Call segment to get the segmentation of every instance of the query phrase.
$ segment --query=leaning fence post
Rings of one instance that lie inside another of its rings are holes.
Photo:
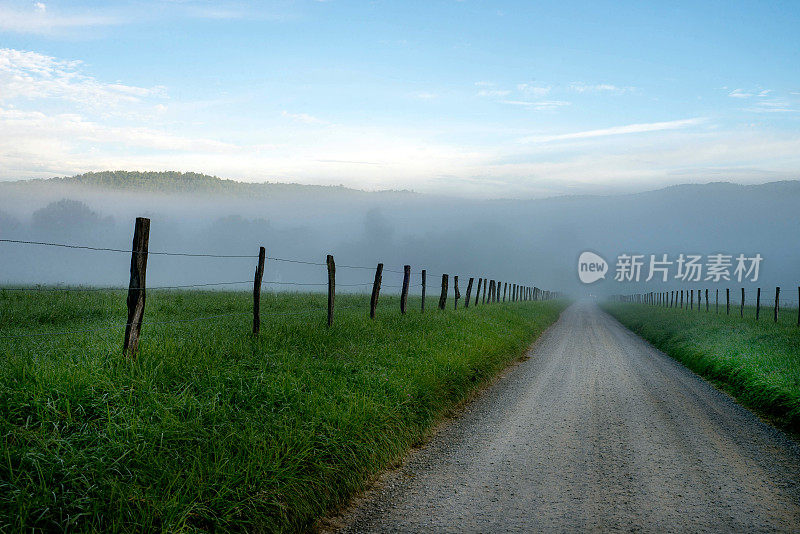
[[[136,217],[132,247],[129,288],[127,299],[128,317],[123,345],[123,354],[135,355],[137,351],[140,332],[144,312],[146,296],[146,272],[149,238],[150,218]]]
[[[774,321],[776,324],[778,320],[779,306],[779,301],[780,287],[776,287],[775,297],[774,314]]]
[[[508,283],[506,282],[504,282],[503,291],[502,302],[505,303],[506,301],[506,295],[508,287]]]
[[[332,255],[327,255],[326,261],[328,273],[328,306],[327,310],[328,312],[327,323],[328,327],[333,326],[334,314],[335,288],[335,263]]]
[[[484,278],[483,291],[482,297],[481,304],[486,304],[487,287],[489,283],[488,279]]]
[[[467,287],[465,299],[464,303],[464,307],[467,308],[469,307],[471,295],[471,292],[474,280],[474,277],[470,277]]]
[[[457,309],[458,301],[459,300],[461,296],[458,285],[458,275],[454,275],[454,309]]]
[[[483,279],[479,277],[476,292],[475,306],[477,306],[479,301],[481,290],[482,283]]]
[[[370,318],[374,319],[376,311],[382,279],[383,263],[378,263],[377,266],[373,284],[372,292],[370,302]]]
[[[438,306],[440,310],[444,310],[446,305],[447,294],[448,286],[448,274],[442,274],[441,285],[441,292],[439,302],[439,306]]]
[[[254,336],[258,336],[260,331],[260,302],[261,288],[263,277],[265,258],[265,248],[260,246],[257,267],[255,271],[253,291],[253,298],[254,302],[253,309],[253,327],[252,332]]]
[[[756,317],[756,321],[760,320],[759,319],[760,313],[760,301],[761,287],[757,288]]]
[[[427,273],[425,269],[421,270],[422,289],[421,312],[424,312],[425,308],[426,290],[426,275]]]
[[[401,301],[400,300],[401,311],[402,315],[406,313],[406,308],[408,296],[411,265],[404,265],[404,274],[402,286]]]

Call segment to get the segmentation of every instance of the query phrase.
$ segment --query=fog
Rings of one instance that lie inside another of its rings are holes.
[[[650,192],[604,197],[565,197],[536,200],[473,200],[397,192],[368,193],[340,188],[292,188],[265,195],[151,193],[99,189],[80,185],[37,181],[0,184],[0,238],[63,243],[130,250],[135,216],[151,218],[150,252],[255,256],[263,245],[269,257],[323,263],[327,254],[334,254],[340,291],[368,289],[347,284],[370,284],[378,261],[389,271],[402,271],[403,264],[411,264],[418,285],[420,269],[428,269],[430,286],[437,286],[441,272],[460,276],[462,293],[470,276],[525,283],[578,296],[679,289],[742,287],[782,288],[787,302],[796,302],[800,274],[800,248],[796,246],[800,222],[800,182],[779,182],[751,187],[724,183],[678,186]],[[0,243],[0,285],[60,284],[123,287],[127,286],[130,254]],[[614,281],[615,260],[620,253],[669,255],[673,261],[678,254],[761,254],[763,258],[758,282],[720,282],[645,281],[646,268],[639,285]],[[149,287],[251,281],[255,258],[208,258],[150,255],[147,276]],[[267,260],[264,281],[325,284],[325,266]],[[610,271],[604,280],[583,286],[577,278],[577,257],[585,250],[595,251],[608,261]],[[385,291],[397,291],[403,275],[387,271],[384,276]],[[315,290],[325,286],[275,285],[276,290]],[[219,287],[247,290],[246,284]]]

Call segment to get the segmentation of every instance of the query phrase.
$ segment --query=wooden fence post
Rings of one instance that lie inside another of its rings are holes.
[[[485,277],[484,279],[483,292],[482,299],[481,303],[484,304],[486,303],[486,297],[487,291],[488,281]]]
[[[730,315],[730,288],[726,288],[726,315]]]
[[[760,313],[760,301],[761,287],[757,288],[756,317],[756,321],[760,320],[759,319]]]
[[[716,291],[715,306],[715,313],[718,314],[719,314],[719,290],[717,287]]]
[[[694,300],[694,290],[690,290],[690,310],[693,310]]]
[[[706,310],[707,314],[709,311],[709,300],[708,289],[705,289]]]
[[[479,277],[477,286],[475,302],[475,306],[477,306],[479,301],[480,297],[482,282],[483,279]]]
[[[680,308],[683,309],[684,305],[684,290],[680,290]]]
[[[383,263],[378,263],[375,274],[372,291],[370,302],[370,318],[374,319],[376,311],[382,279]]]
[[[743,314],[745,298],[745,289],[741,287],[741,294],[740,313],[740,318],[743,318]]]
[[[465,308],[468,308],[470,303],[471,293],[472,288],[474,280],[474,277],[470,277],[467,287],[464,305]]]
[[[508,283],[506,282],[504,282],[503,291],[502,302],[505,303],[506,301],[506,295],[508,287]]]
[[[330,327],[333,325],[334,315],[335,289],[335,263],[332,255],[327,255],[326,261],[328,273],[328,309],[327,326]]]
[[[440,310],[444,310],[446,305],[447,294],[448,288],[448,274],[442,274],[441,285],[441,290],[439,302],[439,306],[438,306]]]
[[[402,314],[406,314],[406,308],[408,296],[410,277],[411,265],[404,265],[404,274],[403,278],[401,298],[400,305]]]
[[[774,322],[776,323],[778,322],[779,306],[779,301],[780,287],[776,287],[775,297],[774,314]]]
[[[426,292],[426,271],[424,268],[421,272],[422,286],[422,293],[421,312],[424,312],[425,308]]]
[[[265,248],[260,246],[258,260],[258,264],[255,271],[253,291],[253,327],[252,332],[254,336],[258,336],[260,332],[260,302],[261,288],[263,277],[265,258]]]
[[[458,284],[458,275],[454,275],[454,309],[457,310],[458,302],[461,296]]]
[[[123,345],[123,354],[135,355],[138,349],[139,336],[144,313],[146,296],[146,272],[149,238],[150,218],[136,217],[132,247],[129,287],[127,298],[128,319],[127,320]]]

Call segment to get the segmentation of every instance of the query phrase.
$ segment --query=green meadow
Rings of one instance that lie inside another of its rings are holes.
[[[604,308],[631,330],[699,374],[717,383],[733,394],[744,404],[768,416],[773,422],[794,433],[800,432],[800,329],[797,325],[797,309],[780,310],[778,323],[773,322],[773,308],[761,308],[760,319],[756,321],[755,307],[744,307],[744,318],[740,317],[740,306],[731,306],[730,315],[726,315],[724,301],[717,314],[712,300],[709,313],[705,311],[705,302],[700,310],[669,308],[639,304],[607,303]]]
[[[381,297],[376,320],[369,320],[367,295],[337,295],[335,326],[326,328],[326,295],[306,293],[263,293],[261,336],[250,336],[252,300],[248,292],[184,291],[149,291],[139,354],[132,358],[121,355],[122,331],[118,324],[125,322],[125,291],[0,291],[0,531],[56,530],[125,532],[158,531],[303,531],[318,517],[341,506],[383,469],[399,460],[415,444],[420,443],[449,411],[516,358],[556,319],[565,304],[556,301],[491,304],[439,311],[432,297],[421,314],[419,298],[410,298],[408,314],[400,315],[398,297]]]

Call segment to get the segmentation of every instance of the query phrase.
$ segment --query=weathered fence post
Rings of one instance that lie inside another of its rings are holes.
[[[780,287],[776,287],[775,297],[774,314],[774,321],[776,324],[778,320],[779,306],[779,301]]]
[[[486,296],[487,292],[488,280],[484,278],[483,292],[482,299],[481,303],[484,304],[486,303]]]
[[[506,301],[506,295],[508,287],[508,283],[506,282],[504,282],[503,291],[502,302],[505,303]]]
[[[694,290],[690,290],[690,310],[693,310],[694,300]]]
[[[406,314],[406,308],[408,296],[410,277],[411,265],[404,265],[404,272],[401,297],[400,304],[402,314]]]
[[[482,282],[483,279],[479,277],[476,291],[475,306],[477,306],[479,301],[480,297]]]
[[[332,255],[327,255],[326,261],[328,274],[328,309],[327,326],[330,327],[333,325],[334,317],[335,289],[335,263]]]
[[[680,290],[680,308],[683,309],[684,307],[684,290]]]
[[[726,288],[726,315],[730,315],[730,288]]]
[[[456,309],[457,311],[458,301],[461,296],[458,285],[458,275],[454,275],[454,309]]]
[[[374,319],[376,311],[382,279],[383,263],[378,263],[375,274],[372,291],[370,302],[370,318]]]
[[[448,274],[442,274],[441,285],[441,290],[439,302],[439,306],[438,306],[440,310],[444,310],[446,305],[447,294],[448,288]]]
[[[424,312],[425,308],[426,292],[426,271],[424,268],[421,272],[422,286],[422,295],[421,308],[421,312]]]
[[[260,246],[258,260],[258,264],[255,271],[253,291],[253,327],[252,332],[254,336],[258,336],[260,332],[260,304],[261,288],[263,277],[265,258],[265,248]]]
[[[707,314],[709,311],[709,300],[708,289],[705,289],[706,310]]]
[[[716,291],[715,306],[715,313],[718,314],[719,314],[719,290],[717,287]]]
[[[760,313],[760,301],[761,287],[757,288],[756,317],[756,321],[760,320],[759,319]]]
[[[150,218],[136,217],[132,246],[129,288],[127,298],[128,319],[127,320],[123,345],[123,354],[135,355],[137,351],[140,332],[145,307],[146,293],[146,272],[149,238]]]
[[[474,280],[474,277],[470,277],[467,287],[464,305],[465,308],[468,308],[470,303],[471,293],[472,288]]]
[[[743,318],[743,314],[745,298],[745,289],[741,287],[741,294],[740,313],[740,318]]]

